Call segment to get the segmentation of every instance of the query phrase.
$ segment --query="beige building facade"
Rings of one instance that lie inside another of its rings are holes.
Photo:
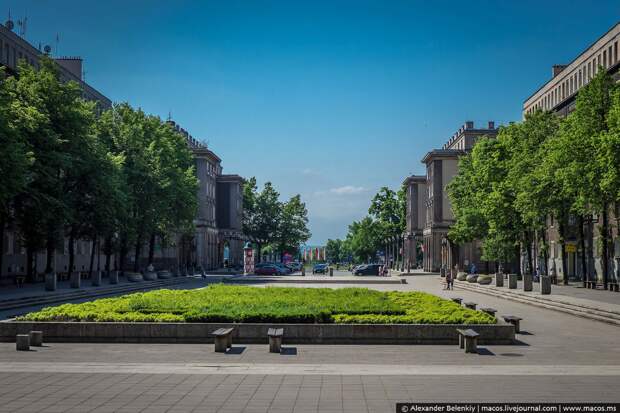
[[[469,268],[473,263],[478,268],[485,268],[492,264],[481,261],[481,253],[479,241],[458,246],[450,241],[448,234],[451,227],[454,223],[454,217],[446,188],[458,171],[459,158],[469,152],[481,136],[496,137],[498,130],[494,122],[490,121],[485,125],[477,127],[472,121],[467,121],[448,139],[441,149],[436,149],[427,153],[421,161],[426,167],[426,175],[408,177],[404,182],[408,189],[407,198],[407,232],[405,236],[405,262],[413,267],[413,257],[422,257],[422,265],[425,271],[439,272],[457,265],[462,269]]]
[[[608,269],[607,280],[604,275],[600,244],[602,243],[601,230],[602,215],[586,216],[582,224],[579,217],[570,216],[567,225],[565,240],[566,256],[562,257],[558,222],[552,217],[547,217],[547,226],[548,254],[545,262],[542,246],[535,242],[530,246],[533,259],[533,267],[541,272],[550,274],[559,281],[568,280],[582,281],[591,287],[601,284],[607,289],[610,284],[617,286],[620,279],[620,241],[618,235],[619,213],[610,208],[609,215],[610,233],[607,238],[614,240],[609,246]],[[552,77],[523,102],[523,117],[537,110],[550,111],[560,116],[566,116],[574,110],[576,97],[580,89],[589,83],[598,70],[606,70],[616,81],[620,80],[620,57],[618,49],[620,41],[620,24],[619,22],[567,64],[557,64],[552,67]],[[525,269],[527,254],[525,250],[521,256],[522,265]],[[583,244],[581,241],[580,228],[583,224]],[[563,263],[566,259],[566,275]]]
[[[186,130],[172,122],[172,126],[183,135],[194,155],[199,182],[198,197],[198,211],[195,221],[196,233],[189,235],[175,235],[164,244],[159,238],[155,240],[153,265],[158,269],[177,269],[183,267],[191,267],[209,271],[226,265],[242,267],[244,238],[241,227],[243,179],[237,175],[223,175],[220,157],[189,134]],[[94,270],[103,270],[106,258],[101,240],[95,244],[92,240],[75,240],[75,268],[69,269],[69,251],[68,238],[54,253],[53,268],[63,279],[72,271],[88,273],[92,262]],[[19,59],[24,59],[35,68],[39,68],[39,57],[45,52],[37,49],[4,25],[0,25],[0,64],[5,67],[9,74],[15,74]],[[13,283],[17,279],[25,276],[27,269],[26,251],[20,242],[19,229],[10,225],[4,231],[2,268],[0,268],[0,285]],[[62,80],[74,80],[81,86],[85,99],[96,101],[100,110],[111,108],[112,101],[82,80],[82,59],[78,57],[62,57],[53,59],[58,63]],[[47,256],[45,252],[35,253],[33,261],[35,280],[42,280]],[[140,268],[148,266],[148,248],[143,248],[143,254],[140,258]],[[115,270],[120,268],[119,255],[114,254],[109,269]],[[126,268],[133,266],[135,257],[128,253]]]

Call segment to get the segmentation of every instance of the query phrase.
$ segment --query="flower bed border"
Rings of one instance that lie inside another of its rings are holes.
[[[284,329],[284,343],[289,344],[454,344],[458,343],[457,328],[472,328],[480,334],[479,344],[515,344],[515,327],[507,323],[466,325],[460,324],[305,324],[231,323],[137,323],[93,322],[36,322],[8,320],[0,323],[0,342],[14,342],[17,334],[25,334],[32,330],[43,331],[44,342],[88,342],[111,343],[213,343],[211,332],[219,328],[234,327],[233,343],[247,344],[256,343],[267,344],[267,328],[276,326]]]

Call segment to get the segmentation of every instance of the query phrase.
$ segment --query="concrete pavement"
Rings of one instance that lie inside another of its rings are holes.
[[[465,354],[456,346],[425,346],[287,345],[285,337],[283,354],[270,354],[266,345],[237,345],[227,354],[214,353],[212,345],[187,344],[104,344],[54,343],[27,352],[16,352],[13,343],[0,343],[0,412],[338,412],[393,412],[397,401],[597,401],[620,402],[616,384],[620,375],[620,331],[618,327],[466,290],[446,291],[437,275],[407,277],[408,284],[379,284],[362,286],[380,290],[421,290],[445,297],[456,296],[498,309],[499,314],[514,314],[524,318],[518,344],[507,346],[481,346],[480,354]],[[309,284],[303,286],[339,288],[352,286],[348,284]]]

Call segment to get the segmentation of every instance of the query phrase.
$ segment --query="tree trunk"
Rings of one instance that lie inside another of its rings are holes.
[[[559,233],[560,237],[561,255],[562,266],[563,278],[563,284],[568,285],[567,263],[566,250],[566,240],[565,242],[566,224],[563,217],[559,224]]]
[[[154,256],[154,252],[156,237],[157,236],[153,233],[150,237],[149,242],[148,261],[149,265],[153,263]]]
[[[516,272],[517,276],[520,276],[521,274],[521,247],[520,245],[516,245],[515,249],[516,255],[517,264],[516,267]]]
[[[603,208],[602,217],[603,222],[602,225],[602,257],[603,277],[604,289],[607,290],[609,281],[609,263],[608,256],[609,258],[608,247],[608,236],[609,228],[608,205],[609,204],[605,203]]]
[[[255,263],[260,263],[261,261],[261,255],[262,245],[261,243],[257,243],[257,259]]]
[[[55,252],[54,243],[54,238],[53,234],[48,234],[48,236],[46,242],[46,264],[45,271],[43,271],[47,274],[50,273],[54,271],[53,264],[53,260]]]
[[[586,255],[585,233],[584,230],[584,219],[581,214],[579,217],[579,240],[581,252],[581,256],[582,276],[583,287],[585,288],[587,284],[590,280],[589,279],[589,274],[587,266]]]
[[[122,235],[121,238],[119,256],[119,268],[122,274],[124,275],[125,269],[125,263],[127,258],[128,250],[127,239],[126,235]]]
[[[549,275],[548,266],[548,247],[546,239],[546,229],[543,229],[541,233],[542,240],[544,248],[543,249],[543,258],[544,262],[542,268],[541,267],[541,272],[546,275]]]
[[[531,238],[531,234],[529,231],[525,231],[525,244],[527,256],[527,263],[528,265],[527,270],[527,274],[532,274],[533,266],[533,262],[531,245],[532,241]]]
[[[92,277],[92,274],[94,265],[94,261],[97,244],[97,235],[94,235],[92,239],[91,253],[89,269],[89,276]]]
[[[141,235],[138,235],[135,245],[134,266],[134,272],[139,272],[140,264],[140,257],[142,248],[142,244]]]
[[[3,213],[1,214],[0,215],[0,278],[2,275],[3,264],[4,248],[5,248],[4,243],[5,231],[6,221],[5,214]]]
[[[109,275],[111,270],[110,265],[111,267],[112,244],[112,241],[111,236],[109,236],[105,238],[104,250],[105,256],[106,254],[105,267],[105,272]]]
[[[26,276],[29,281],[33,281],[34,280],[33,267],[33,263],[34,249],[30,246],[26,248],[26,272],[27,270]]]
[[[69,262],[68,271],[70,275],[73,272],[74,268],[75,253],[74,244],[75,238],[75,234],[73,229],[71,229],[69,233]]]

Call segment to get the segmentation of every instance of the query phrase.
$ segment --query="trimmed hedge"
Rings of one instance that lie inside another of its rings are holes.
[[[384,292],[362,288],[329,289],[325,288],[298,288],[234,286],[218,284],[203,289],[187,290],[159,290],[91,301],[78,304],[65,304],[48,308],[17,318],[26,321],[76,321],[119,322],[225,322],[248,323],[342,323],[375,324],[395,323],[410,324],[418,323],[441,324],[488,324],[497,322],[494,318],[483,312],[466,309],[451,301],[421,292]]]

